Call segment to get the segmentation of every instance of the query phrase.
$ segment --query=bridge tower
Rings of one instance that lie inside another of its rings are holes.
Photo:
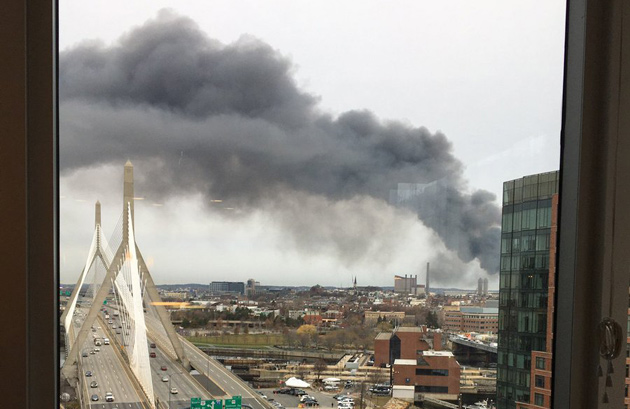
[[[112,288],[118,293],[121,307],[125,309],[127,318],[131,329],[130,346],[127,350],[130,367],[143,388],[150,403],[154,404],[146,334],[146,327],[142,303],[144,298],[154,305],[158,316],[179,361],[186,370],[191,368],[180,341],[170,321],[169,315],[161,304],[161,300],[145,261],[135,240],[133,166],[129,160],[124,167],[123,200],[123,232],[122,239],[115,254],[110,257],[111,252],[104,239],[100,225],[100,202],[96,206],[96,229],[88,260],[71,297],[74,301],[71,305],[72,311],[66,310],[62,319],[63,324],[68,321],[70,325],[66,326],[67,334],[71,323],[78,292],[83,284],[86,272],[96,257],[100,257],[107,269],[105,277],[95,296],[91,307],[74,341],[66,345],[72,345],[60,373],[70,384],[75,385],[78,379],[78,361],[80,351],[87,338],[89,333],[106,298]]]

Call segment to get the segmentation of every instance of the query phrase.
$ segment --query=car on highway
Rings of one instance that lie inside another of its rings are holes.
[[[163,365],[159,368],[163,371],[166,371],[168,369],[167,366]]]
[[[156,344],[155,343],[151,343],[150,346],[150,348],[156,348]]]
[[[113,392],[106,392],[105,397],[106,402],[112,402],[114,401],[114,397],[112,393]]]
[[[90,371],[86,371],[85,374],[86,377],[90,377],[92,376],[92,372]]]
[[[88,353],[86,352],[82,352],[82,357],[88,357]]]
[[[168,376],[164,376],[161,378],[162,382],[168,382],[169,380]]]
[[[95,347],[94,350],[96,352],[100,352],[100,348],[99,347]]]
[[[90,353],[91,354],[95,354],[96,352],[94,349],[90,350],[89,354]]]
[[[91,401],[99,401],[99,396],[97,394],[93,394],[92,396],[91,394]]]
[[[116,329],[117,328],[116,325],[112,325],[112,329]]]
[[[110,319],[108,322],[109,324],[113,324],[113,320]]]
[[[176,387],[172,387],[170,391],[171,394],[178,394],[178,391]]]
[[[120,329],[116,329],[116,334],[121,334],[121,330]]]
[[[152,358],[155,358],[156,357],[156,353],[154,352],[150,352],[149,356]]]
[[[98,383],[96,381],[92,381],[90,384],[91,389],[92,388],[94,388],[98,387]]]

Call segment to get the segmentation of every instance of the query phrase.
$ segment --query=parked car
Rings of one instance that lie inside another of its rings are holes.
[[[263,393],[259,391],[257,393],[262,397],[265,399],[267,399],[267,396]]]

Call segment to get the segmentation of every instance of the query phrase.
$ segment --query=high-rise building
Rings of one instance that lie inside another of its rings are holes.
[[[251,279],[247,280],[246,290],[246,295],[249,297],[254,296],[257,292],[256,288],[259,283],[254,279]]]
[[[482,295],[487,296],[488,296],[488,278],[484,278],[483,282],[482,291]]]
[[[555,240],[555,223],[557,211],[558,172],[548,172],[524,177],[504,183],[503,190],[499,309],[498,371],[497,378],[497,405],[499,409],[515,409],[519,407],[550,407],[550,372],[552,330],[551,319],[553,311],[550,299],[553,295]]]
[[[214,281],[209,284],[209,291],[213,293],[232,293],[245,294],[245,286],[243,282],[220,282]]]
[[[477,294],[478,296],[482,296],[483,294],[483,280],[484,279],[480,278],[478,280]]]

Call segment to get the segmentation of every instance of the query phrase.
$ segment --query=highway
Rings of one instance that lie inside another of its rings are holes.
[[[183,337],[179,336],[181,342],[184,348],[185,353],[191,364],[195,369],[209,378],[209,386],[208,388],[216,399],[224,399],[234,396],[242,396],[242,402],[250,405],[255,409],[268,409],[272,406],[265,401],[251,388],[243,381],[217,361],[201,351]],[[146,314],[145,318],[149,335],[164,351],[174,358],[175,353],[168,339],[164,330],[160,329],[159,320],[151,314]]]
[[[177,362],[175,353],[157,317],[152,313],[153,308],[147,308],[148,312],[145,316],[148,340],[147,350],[156,354],[150,360],[154,395],[160,401],[159,409],[174,408],[182,409],[190,407],[190,399],[194,397],[224,399],[234,396],[241,396],[243,403],[251,405],[255,409],[269,409],[273,407],[239,378],[217,361],[208,356],[179,335],[186,355],[193,367],[203,375],[195,378]],[[119,317],[111,316],[107,319],[104,313],[99,313],[94,329],[81,351],[81,356],[78,362],[83,395],[88,399],[93,395],[98,395],[98,401],[89,401],[89,408],[100,409],[118,408],[133,409],[145,408],[144,395],[138,388],[138,384],[120,351],[124,349],[122,335],[123,329]],[[77,311],[73,319],[73,327],[69,336],[75,337],[86,315],[87,304],[83,304]],[[94,337],[109,338],[112,344],[95,347],[93,343]],[[105,392],[112,392],[115,402],[105,402]],[[107,310],[113,313],[116,307],[109,303]],[[88,370],[92,372],[92,377],[84,376]],[[176,394],[170,393],[172,388],[178,389]],[[94,380],[98,384],[94,387],[89,387]],[[156,347],[152,348],[150,343],[155,343]],[[87,357],[82,356],[85,351]]]
[[[79,367],[79,372],[83,389],[82,394],[88,399],[89,408],[99,409],[114,408],[144,408],[141,395],[134,386],[135,382],[129,378],[128,373],[123,367],[125,363],[120,354],[112,345],[95,346],[93,342],[95,336],[101,338],[108,337],[100,324],[96,322],[95,329],[80,352]],[[114,397],[114,402],[105,402],[105,393],[110,391]],[[79,309],[76,318],[82,323],[85,312]],[[93,401],[89,398],[93,395],[98,395],[98,401]],[[97,382],[97,387],[90,387],[91,382]],[[92,376],[86,376],[87,371],[91,372]],[[78,324],[77,328],[73,331],[74,335],[78,330]],[[87,353],[87,357],[82,356]]]
[[[165,354],[161,348],[161,344],[157,344],[155,349],[150,347],[153,341],[150,337],[147,346],[148,352],[154,352],[156,356],[149,359],[151,367],[152,380],[155,397],[160,401],[160,407],[167,407],[170,401],[170,408],[186,408],[190,406],[190,399],[194,397],[199,397],[205,399],[211,399],[212,395],[202,386],[176,361],[174,353],[170,354]],[[117,344],[122,345],[123,341],[119,320],[113,314],[109,317],[113,321],[113,325],[107,327],[108,337]],[[110,304],[107,308],[111,313],[117,308],[116,307]],[[171,388],[177,388],[177,394],[170,393]],[[155,325],[159,325],[158,320]]]

